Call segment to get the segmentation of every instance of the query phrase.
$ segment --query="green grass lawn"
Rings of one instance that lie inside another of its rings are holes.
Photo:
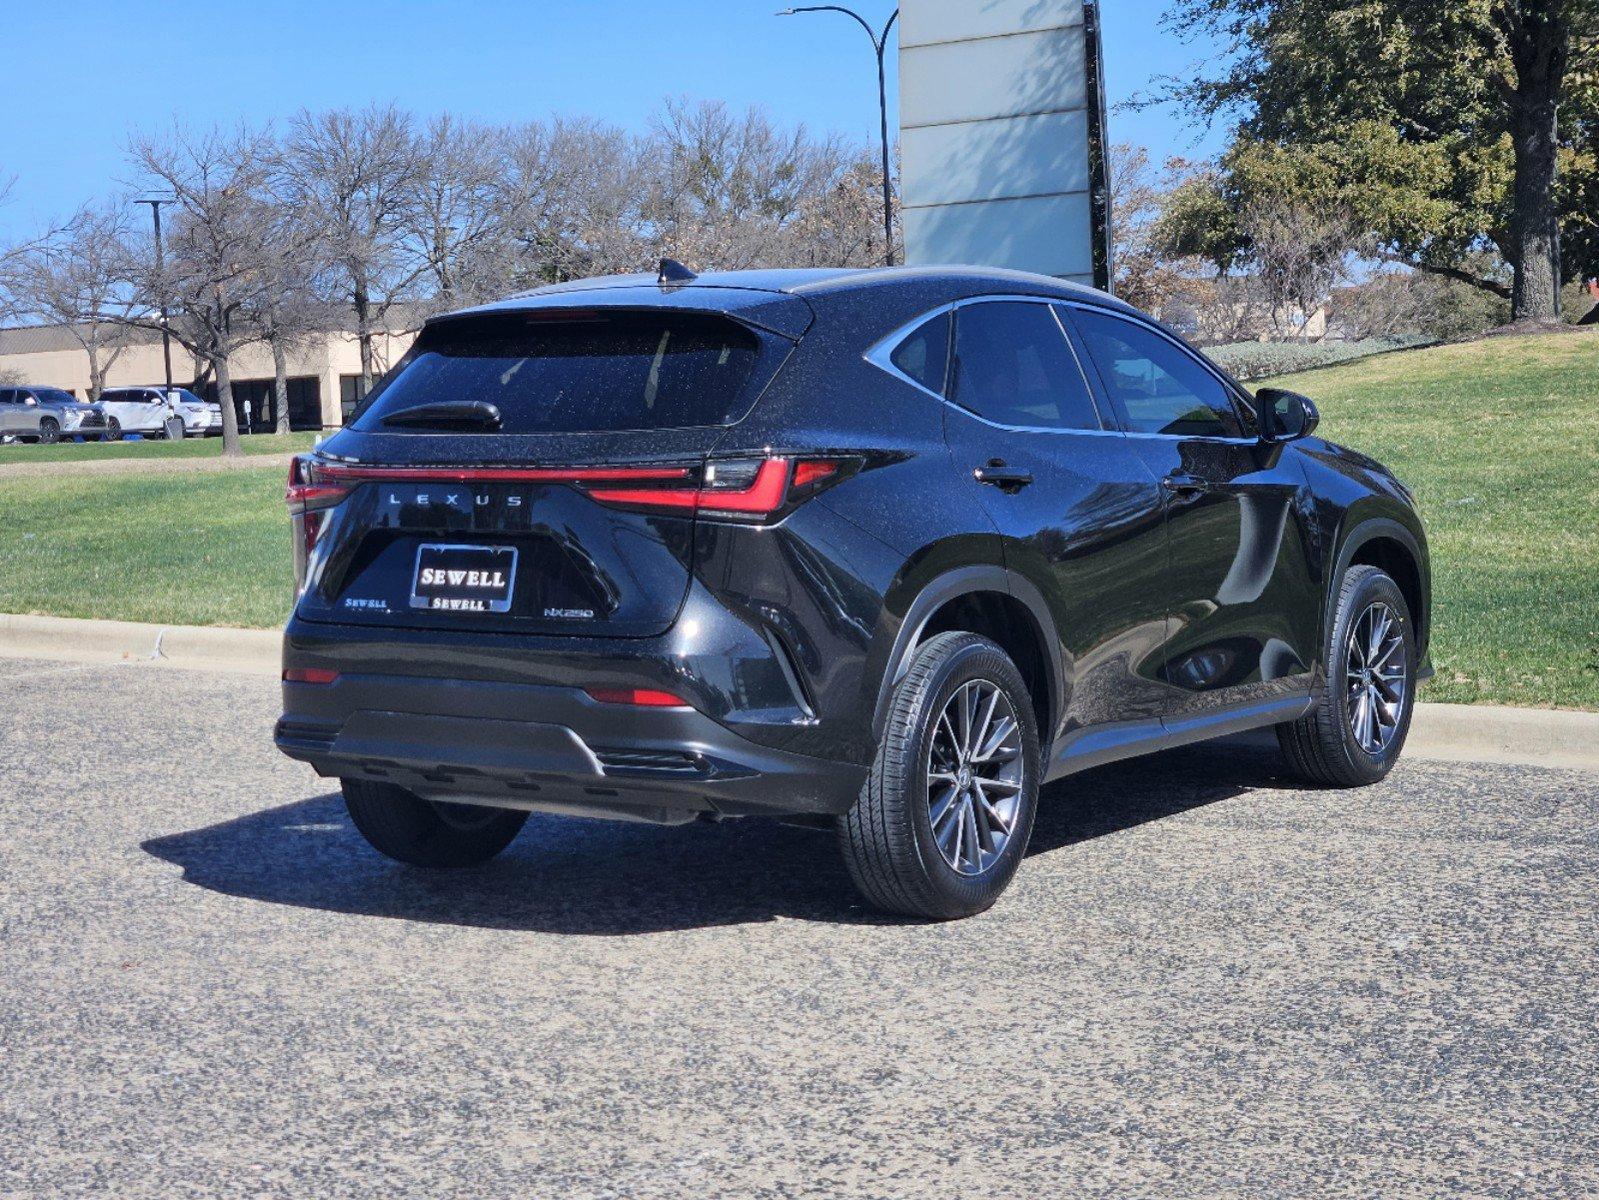
[[[1599,337],[1596,333],[1498,339],[1388,356],[1273,381],[1315,397],[1323,411],[1322,435],[1368,453],[1389,465],[1416,493],[1429,534],[1434,570],[1434,660],[1438,674],[1423,696],[1431,701],[1599,708],[1599,425],[1593,408],[1599,399]]]
[[[1313,395],[1323,407],[1323,433],[1388,462],[1418,494],[1433,545],[1436,679],[1426,693],[1431,700],[1599,708],[1599,428],[1592,409],[1599,392],[1599,332],[1547,337],[1506,339],[1393,355],[1277,381]],[[282,503],[283,473],[274,468],[199,475],[26,477],[0,481],[0,610],[180,623],[271,627],[286,618],[291,588],[288,526]],[[4,448],[0,456],[136,453],[214,454],[214,441],[173,444]],[[246,439],[257,452],[306,447],[306,436]]]
[[[72,443],[68,442],[46,445],[15,443],[0,446],[0,464],[40,462],[71,462],[121,458],[179,459],[217,457],[221,456],[221,437],[208,438],[187,438],[180,442],[168,442],[164,440]],[[282,436],[258,434],[241,438],[242,448],[246,455],[278,454],[310,450],[319,434],[311,433],[292,433]]]
[[[283,501],[284,471],[270,467],[189,475],[175,474],[33,476],[0,481],[0,611],[186,624],[268,627],[281,624],[287,615],[293,587],[289,524]]]

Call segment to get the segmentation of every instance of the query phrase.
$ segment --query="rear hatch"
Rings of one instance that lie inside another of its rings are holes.
[[[718,312],[599,305],[577,308],[568,306],[486,311],[433,322],[344,430],[299,466],[289,497],[297,516],[302,593],[297,612],[303,620],[430,629],[640,637],[662,634],[675,620],[690,586],[695,522],[710,491],[731,503],[758,484],[759,464],[713,464],[713,453],[729,425],[744,417],[793,348],[794,338]]]

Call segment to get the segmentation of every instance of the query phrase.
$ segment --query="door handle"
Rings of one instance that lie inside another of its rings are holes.
[[[1003,462],[974,470],[974,475],[979,483],[996,487],[1005,492],[1013,494],[1032,483],[1035,479],[1031,473],[1005,468]]]
[[[1174,473],[1165,477],[1161,482],[1164,489],[1175,494],[1199,495],[1213,491],[1211,482],[1199,477],[1180,473]]]

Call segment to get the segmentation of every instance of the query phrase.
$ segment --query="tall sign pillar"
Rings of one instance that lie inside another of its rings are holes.
[[[1097,0],[902,0],[900,21],[901,191],[906,260],[913,265],[960,263],[1027,270],[1105,288],[1109,279],[1109,196],[1105,155],[1105,113]]]

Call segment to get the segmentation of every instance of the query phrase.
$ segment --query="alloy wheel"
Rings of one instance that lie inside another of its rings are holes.
[[[1357,743],[1367,754],[1382,755],[1397,735],[1406,700],[1408,668],[1402,624],[1396,612],[1386,603],[1378,600],[1367,607],[1351,626],[1345,658],[1348,723]]]
[[[1011,701],[1000,687],[980,678],[963,683],[945,705],[936,722],[929,744],[927,771],[927,803],[933,836],[946,863],[963,876],[982,875],[1004,852],[1020,815],[1024,776],[1021,727]]]

